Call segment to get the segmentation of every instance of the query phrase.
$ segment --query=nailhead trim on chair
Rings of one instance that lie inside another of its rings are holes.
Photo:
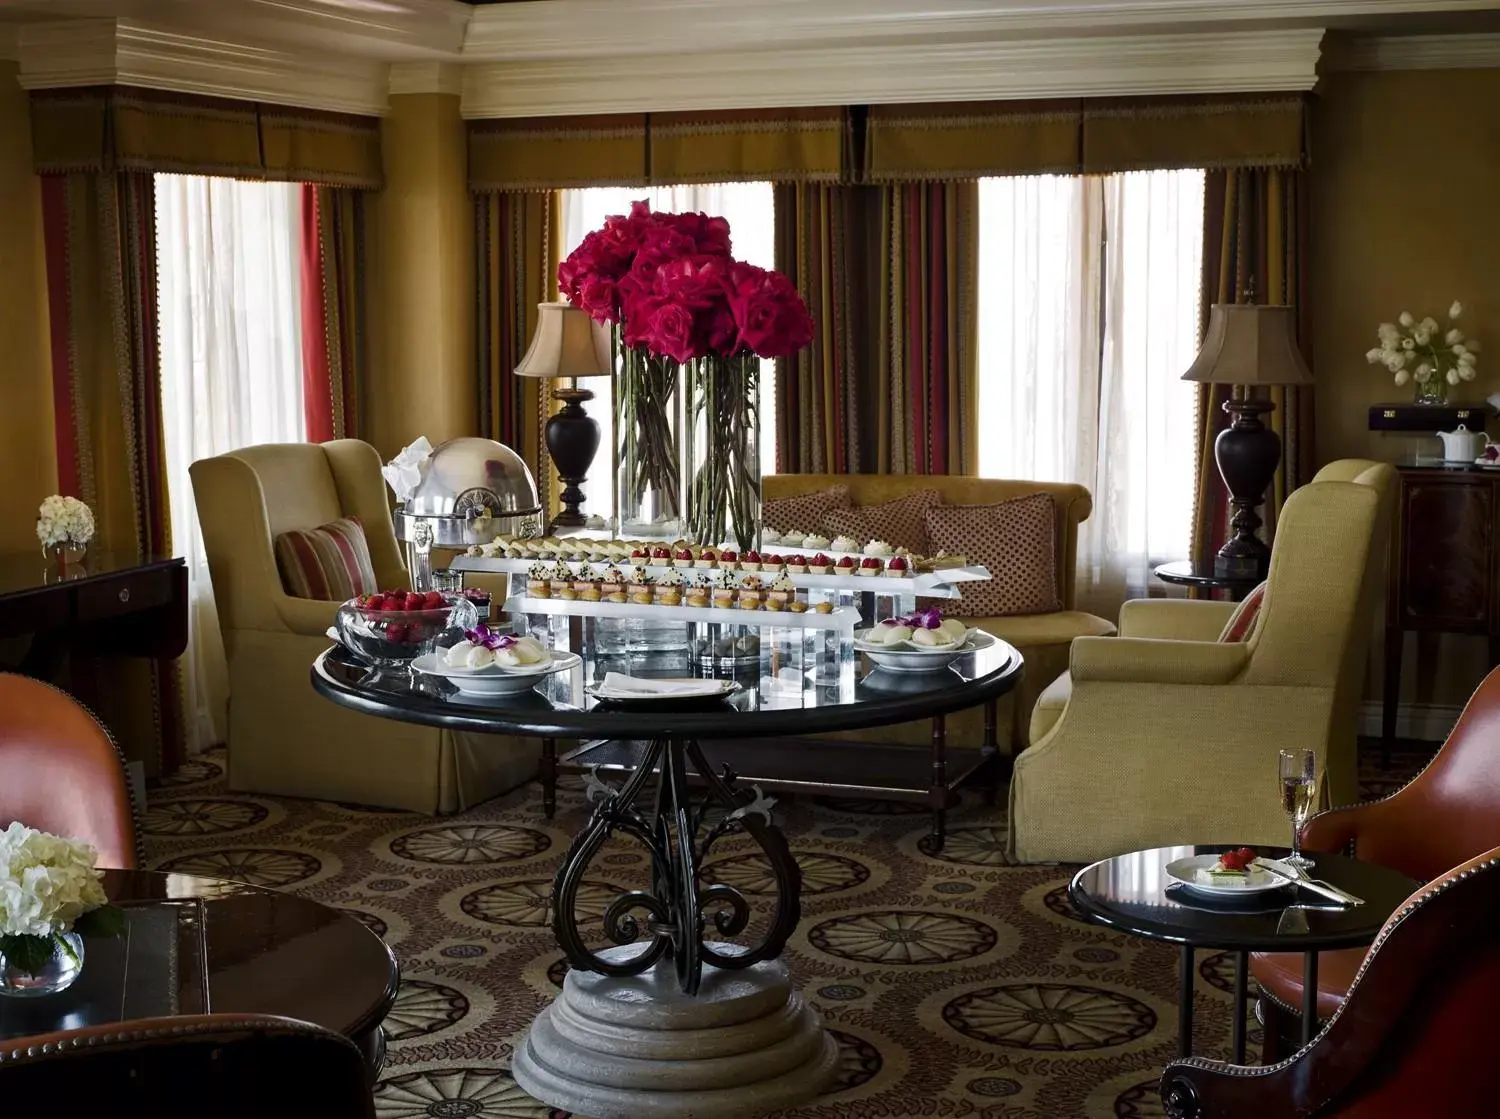
[[[90,716],[104,734],[114,751],[126,781],[128,799],[133,827],[135,851],[138,866],[143,866],[147,858],[142,826],[142,821],[135,798],[129,794],[128,761],[116,739],[108,727],[95,711],[76,696],[48,681],[27,677],[73,702]]]
[[[1377,950],[1411,915],[1458,883],[1477,874],[1500,866],[1500,858],[1495,858],[1455,875],[1446,874],[1412,897],[1386,924],[1371,946],[1354,979],[1350,984],[1349,995],[1322,1029],[1327,1030],[1343,1014]],[[1270,1066],[1239,1066],[1192,1056],[1176,1062],[1177,1066],[1215,1071],[1223,1075],[1252,1077],[1271,1073],[1291,1064],[1318,1039],[1315,1034],[1315,1039],[1284,1060]]]
[[[294,1019],[279,1020],[273,1023],[261,1018],[244,1018],[224,1017],[209,1022],[195,1021],[182,1024],[139,1030],[126,1029],[81,1037],[67,1037],[43,1044],[0,1050],[0,1063],[55,1055],[120,1042],[182,1037],[244,1030],[337,1037],[353,1048],[353,1042],[316,1024]]]

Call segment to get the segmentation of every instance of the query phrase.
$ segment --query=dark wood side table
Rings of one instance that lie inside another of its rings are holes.
[[[1388,764],[1398,711],[1405,630],[1468,634],[1488,638],[1490,665],[1500,663],[1500,470],[1462,464],[1398,467],[1398,497],[1392,532],[1383,682],[1382,759]]]
[[[1210,592],[1220,590],[1225,591],[1230,601],[1239,602],[1263,580],[1256,578],[1245,578],[1215,575],[1211,564],[1206,567],[1199,567],[1190,560],[1182,560],[1157,565],[1153,570],[1154,577],[1168,584],[1184,586],[1197,590]]]
[[[174,659],[186,648],[188,632],[187,570],[181,557],[153,557],[141,560],[103,553],[89,555],[82,564],[61,567],[39,552],[0,555],[0,638],[33,635],[32,644],[15,670],[42,679],[54,679],[68,653]]]

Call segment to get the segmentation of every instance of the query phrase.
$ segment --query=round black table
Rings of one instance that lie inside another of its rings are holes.
[[[1225,590],[1232,601],[1238,602],[1263,581],[1263,577],[1246,577],[1215,574],[1211,563],[1205,567],[1196,566],[1190,559],[1159,564],[1152,569],[1155,577],[1168,584],[1184,586],[1200,590]]]
[[[1420,884],[1396,871],[1336,854],[1309,854],[1315,864],[1307,873],[1364,900],[1363,905],[1334,908],[1327,899],[1302,888],[1294,894],[1290,888],[1222,904],[1201,899],[1175,885],[1165,872],[1166,864],[1183,856],[1224,852],[1232,845],[1199,845],[1142,850],[1097,862],[1079,871],[1068,886],[1073,907],[1092,920],[1134,936],[1180,944],[1179,1055],[1189,1057],[1191,1048],[1194,953],[1199,948],[1234,951],[1237,955],[1235,977],[1234,1064],[1244,1063],[1248,955],[1251,951],[1304,953],[1303,1044],[1316,1034],[1317,959],[1320,951],[1369,945],[1392,914]],[[1257,847],[1262,856],[1280,859],[1290,853],[1287,848]]]
[[[104,870],[102,884],[111,902],[125,911],[126,935],[85,938],[84,966],[76,982],[62,993],[34,999],[0,998],[0,1041],[137,1018],[214,1013],[274,1014],[313,1022],[351,1038],[365,1055],[372,1084],[384,1061],[385,1042],[381,1026],[396,998],[400,974],[396,959],[382,940],[352,915],[308,899],[243,883],[153,871]]]
[[[759,787],[746,788],[728,764],[716,769],[705,755],[699,740],[749,740],[864,728],[931,717],[934,725],[933,786],[948,792],[942,741],[945,714],[992,702],[1012,689],[1021,677],[1023,660],[1015,649],[999,639],[934,672],[898,673],[839,660],[818,672],[775,673],[769,659],[735,671],[694,671],[684,654],[604,655],[585,639],[579,666],[543,678],[533,690],[514,697],[477,697],[460,693],[448,681],[406,670],[372,668],[340,645],[323,652],[312,665],[312,685],[322,696],[357,711],[422,724],[543,739],[544,802],[556,771],[555,738],[644,739],[646,745],[615,790],[591,773],[586,783],[597,805],[585,830],[577,835],[556,877],[552,928],[572,967],[608,975],[638,975],[665,957],[674,963],[683,992],[696,994],[704,963],[735,970],[778,957],[800,916],[800,873]],[[649,940],[628,964],[606,960],[583,944],[574,916],[574,901],[591,859],[613,831],[628,834],[646,846],[652,861],[652,889],[622,895],[604,912],[605,932],[616,945]],[[702,884],[698,871],[716,840],[735,833],[746,834],[762,847],[776,880],[775,909],[762,940],[731,957],[701,935],[710,920],[721,938],[734,937],[749,925],[751,907],[741,893],[726,884]],[[707,702],[619,704],[595,699],[587,689],[611,670],[642,677],[723,676],[741,684],[732,698]],[[699,799],[689,792],[690,777],[707,788]]]

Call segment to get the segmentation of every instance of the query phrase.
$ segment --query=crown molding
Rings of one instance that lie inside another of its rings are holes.
[[[438,93],[454,95],[460,95],[462,91],[462,67],[456,64],[435,61],[431,62],[393,62],[389,68],[389,94],[394,95]]]
[[[201,37],[120,19],[73,21],[24,25],[21,34],[21,84],[28,89],[101,84],[117,84],[379,116],[388,111],[388,66],[375,60],[296,52]]]
[[[1432,70],[1500,67],[1500,33],[1471,33],[1459,35],[1390,36],[1353,38],[1331,42],[1326,53],[1324,69],[1339,71]]]
[[[1315,85],[1322,29],[1288,31],[915,44],[829,50],[814,48],[768,52],[747,51],[475,64],[465,67],[462,112],[470,118],[622,112],[964,100],[1306,90]]]
[[[478,7],[469,23],[463,51],[465,61],[533,61],[662,54],[662,43],[670,43],[673,56],[747,51],[909,44],[926,39],[973,43],[978,40],[1102,35],[1129,36],[1169,31],[1256,30],[1367,25],[1388,18],[1493,11],[1495,0],[1198,0],[753,0],[535,0]]]

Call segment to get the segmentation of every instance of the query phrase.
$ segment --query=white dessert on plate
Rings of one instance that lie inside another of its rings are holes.
[[[839,535],[834,538],[829,546],[831,550],[839,552],[857,552],[861,549],[859,543],[852,537],[845,535]]]
[[[881,540],[871,540],[863,547],[863,555],[873,557],[888,557],[893,555],[893,546],[886,542]]]

